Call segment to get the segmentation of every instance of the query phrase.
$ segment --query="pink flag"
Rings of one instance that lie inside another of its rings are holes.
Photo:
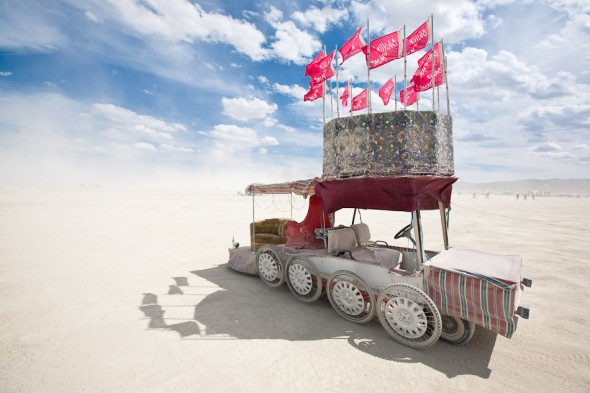
[[[433,51],[429,50],[418,62],[419,66],[410,81],[414,86],[416,91],[425,91],[430,89],[433,87],[432,78],[432,58]],[[434,82],[434,86],[438,86],[444,83],[444,64],[440,63],[444,56],[442,45],[440,42],[434,45],[434,74],[435,78]]]
[[[309,85],[314,86],[330,78],[335,75],[335,73],[332,64],[334,53],[335,52],[331,52],[330,54],[324,57],[319,61],[315,65],[310,71],[311,80]]]
[[[383,36],[371,41],[369,45],[370,49],[370,69],[377,68],[387,63],[400,58],[403,57],[403,47],[400,45],[402,34],[401,30]],[[367,46],[363,50],[367,59],[368,57]]]
[[[379,96],[382,98],[384,105],[387,105],[390,99],[390,98],[395,86],[392,78],[390,78],[381,88],[379,91]]]
[[[414,87],[414,85],[411,85],[407,87],[407,100],[406,106],[409,106],[415,103],[419,98],[419,93],[417,93]],[[404,101],[405,91],[401,89],[400,94],[400,99],[403,104]]]
[[[306,71],[304,75],[307,76],[311,76],[311,73],[312,71],[323,57],[324,57],[325,53],[326,52],[322,51],[307,65],[306,66]]]
[[[352,106],[351,111],[357,111],[368,107],[368,103],[367,102],[368,94],[367,89],[364,89],[364,90],[352,99],[352,103],[351,104]]]
[[[366,47],[366,44],[360,34],[363,27],[362,25],[350,39],[345,42],[339,50],[342,57],[342,65],[344,61],[363,50],[364,47]]]
[[[348,106],[349,90],[349,85],[347,81],[344,89],[344,93],[340,96],[342,106]]]
[[[304,101],[313,101],[317,99],[322,97],[323,95],[322,87],[323,85],[321,83],[311,87],[309,92],[307,92],[304,96]]]
[[[431,18],[428,18],[428,20],[406,38],[406,55],[411,54],[426,47],[431,41],[431,31],[432,33],[431,24]]]

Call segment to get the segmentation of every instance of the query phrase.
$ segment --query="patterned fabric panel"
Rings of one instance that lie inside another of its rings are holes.
[[[508,284],[501,282],[496,282],[468,274],[449,271],[431,266],[426,268],[426,279],[427,293],[435,303],[441,313],[466,319],[509,338],[513,335],[517,326],[518,318],[515,314],[515,299],[519,290],[519,284]]]
[[[237,248],[229,248],[229,256],[228,267],[234,270],[249,274],[256,275],[255,266],[255,257],[256,253],[251,251],[251,247],[241,247]]]
[[[341,177],[356,176],[368,174],[375,175],[425,175],[450,176],[454,174],[453,142],[452,135],[452,120],[450,116],[430,111],[398,111],[338,118],[327,123],[324,128],[324,146],[323,175]]]

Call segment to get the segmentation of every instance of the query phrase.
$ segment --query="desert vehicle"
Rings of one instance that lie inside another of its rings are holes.
[[[451,186],[458,178],[435,176],[368,176],[345,178],[328,178],[269,185],[251,184],[246,190],[249,195],[292,193],[310,198],[307,215],[302,222],[279,218],[256,221],[250,224],[251,246],[230,249],[229,267],[239,271],[258,275],[265,284],[275,288],[286,284],[297,300],[307,303],[317,301],[324,292],[335,311],[346,320],[360,324],[369,322],[376,314],[385,330],[401,344],[417,349],[432,346],[439,338],[457,345],[466,344],[472,338],[476,324],[510,338],[516,329],[518,317],[529,318],[529,308],[521,303],[524,286],[531,286],[532,281],[521,274],[521,256],[501,255],[448,247],[448,217],[451,200]],[[411,223],[400,229],[394,237],[410,239],[412,247],[406,248],[372,240],[368,223],[355,222],[363,209],[371,209],[409,212]],[[444,250],[434,251],[424,249],[421,213],[425,210],[439,210]],[[352,224],[335,226],[335,216],[340,209],[354,209]]]

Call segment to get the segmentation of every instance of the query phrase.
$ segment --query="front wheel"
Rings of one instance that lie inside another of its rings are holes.
[[[420,349],[432,346],[440,338],[442,327],[441,316],[433,301],[420,289],[405,283],[397,283],[388,286],[381,291],[377,303],[377,313],[380,321],[385,330],[397,341],[411,348]]]
[[[442,324],[441,339],[442,339],[452,344],[460,346],[468,343],[474,335],[475,329],[475,325],[474,323],[458,317],[446,315],[442,315]]]
[[[265,245],[259,249],[256,255],[256,271],[263,282],[271,287],[280,287],[284,282],[285,278],[284,269],[284,265],[279,256],[278,253],[274,247],[270,245]]]

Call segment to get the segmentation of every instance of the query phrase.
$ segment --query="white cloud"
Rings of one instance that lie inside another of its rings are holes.
[[[142,115],[125,108],[110,104],[93,104],[92,111],[96,116],[101,116],[109,120],[111,124],[115,124],[127,128],[131,128],[141,132],[151,133],[153,131],[160,134],[164,134],[173,133],[181,131],[188,131],[184,125],[177,123],[169,123],[147,115]]]
[[[85,10],[85,15],[87,19],[88,20],[95,23],[98,23],[99,21],[98,17],[93,13],[92,12],[87,10],[86,12]]]
[[[190,148],[183,147],[170,145],[168,144],[160,144],[159,147],[161,150],[173,152],[190,153],[194,153],[195,151],[194,149]]]
[[[306,10],[305,12],[297,11],[292,14],[292,18],[305,27],[313,27],[317,32],[324,33],[330,25],[337,24],[339,21],[348,17],[348,12],[344,9],[335,9],[328,5],[327,5],[320,9],[313,6]]]
[[[142,34],[155,36],[175,42],[186,42],[191,43],[196,40],[217,43],[224,43],[234,46],[237,51],[248,56],[255,61],[263,60],[267,55],[267,50],[262,47],[265,40],[264,34],[258,30],[254,24],[241,20],[237,20],[230,16],[212,12],[207,12],[198,4],[183,0],[156,1],[150,2],[149,6],[130,0],[109,0],[110,6],[116,11],[116,15],[126,24]]]
[[[351,29],[351,35],[357,27],[365,23],[368,17],[370,24],[371,35],[396,31],[405,25],[407,35],[427,20],[429,15],[434,14],[434,29],[435,41],[442,37],[450,42],[456,42],[481,37],[484,33],[485,23],[476,3],[468,0],[449,0],[442,2],[436,2],[429,0],[402,0],[398,1],[384,0],[372,0],[367,2],[355,0],[351,1],[351,11],[355,18],[357,26]]]
[[[297,100],[302,100],[304,95],[309,91],[298,85],[285,85],[277,83],[274,83],[272,87],[275,92],[285,95],[289,96]]]
[[[573,147],[574,150],[585,150],[589,149],[589,148],[588,144],[582,143],[583,144],[578,144]]]
[[[224,109],[223,114],[241,121],[246,121],[258,119],[263,119],[267,116],[275,112],[278,108],[277,104],[270,104],[265,101],[258,98],[232,98],[222,97],[222,104]]]
[[[283,13],[272,5],[270,11],[265,14],[266,19],[269,24],[276,29],[273,41],[270,45],[274,56],[280,59],[288,62],[292,62],[296,64],[304,64],[317,52],[321,49],[321,43],[313,36],[305,31],[301,30],[291,21],[282,22]]]
[[[157,148],[153,145],[149,143],[143,142],[140,142],[132,144],[132,147],[138,150],[148,152],[156,152],[157,150]]]
[[[9,72],[0,72],[0,76],[7,77],[13,75],[13,73],[8,71]]]

